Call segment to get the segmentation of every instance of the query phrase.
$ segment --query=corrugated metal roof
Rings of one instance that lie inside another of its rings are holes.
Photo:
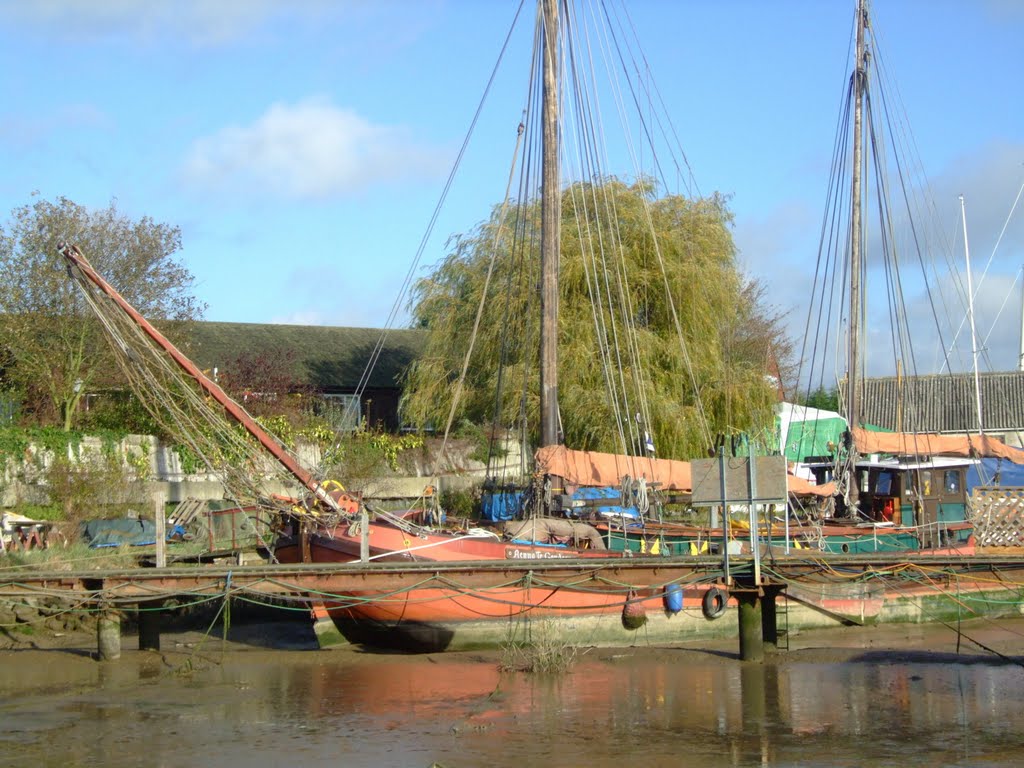
[[[354,390],[381,335],[382,329],[217,322],[197,322],[190,331],[189,357],[202,368],[224,367],[244,353],[256,354],[284,347],[293,351],[297,374],[313,387],[326,392]],[[393,389],[399,387],[401,378],[409,364],[417,357],[425,342],[425,331],[413,329],[396,329],[388,332],[380,357],[371,374],[368,388]]]
[[[860,421],[892,430],[928,432],[955,432],[974,431],[978,430],[974,374],[946,374],[900,378],[894,377],[865,379]],[[981,373],[979,379],[983,426],[986,431],[1008,431],[1024,429],[1024,371]]]

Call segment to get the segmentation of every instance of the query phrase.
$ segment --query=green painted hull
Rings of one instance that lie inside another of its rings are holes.
[[[613,552],[627,551],[638,554],[659,554],[667,556],[708,554],[710,546],[716,549],[721,546],[721,535],[709,537],[706,531],[692,530],[675,534],[670,533],[646,534],[640,532],[602,531],[602,537],[608,549]],[[771,536],[770,543],[773,548],[783,549],[786,545],[785,536]],[[734,540],[749,544],[749,536],[745,533],[734,535]],[[797,540],[797,536],[790,536],[791,548]],[[801,542],[800,546],[807,547],[806,543]]]
[[[790,548],[804,548],[837,554],[905,553],[921,551],[922,545],[917,529],[845,529],[841,532],[830,533],[826,525],[819,535],[816,530],[793,529],[789,541]],[[611,552],[627,551],[638,554],[661,554],[667,556],[708,554],[708,545],[717,549],[721,542],[721,535],[708,537],[707,532],[694,529],[673,533],[643,533],[639,531],[602,530],[602,538]],[[944,547],[959,547],[968,544],[973,528],[966,526],[945,532]],[[774,549],[783,550],[787,543],[785,535],[772,535],[769,545]],[[749,544],[749,538],[744,534],[738,534],[733,539]]]

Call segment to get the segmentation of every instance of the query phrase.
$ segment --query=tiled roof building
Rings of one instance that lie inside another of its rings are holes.
[[[976,387],[973,373],[865,379],[861,406],[862,421],[888,430],[945,433],[978,432]],[[1024,431],[1024,371],[980,373],[978,390],[982,406],[982,427],[986,433],[1005,435],[1007,443],[1020,445],[1019,433]]]

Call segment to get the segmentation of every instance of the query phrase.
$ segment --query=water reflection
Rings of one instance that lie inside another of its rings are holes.
[[[844,663],[808,661],[795,654],[773,663],[749,665],[716,655],[662,650],[618,657],[584,658],[568,675],[555,679],[500,673],[494,661],[461,656],[395,657],[343,652],[236,652],[217,659],[188,660],[169,654],[128,654],[115,666],[62,656],[34,672],[8,670],[10,655],[0,656],[0,765],[263,766],[295,765],[400,766],[546,766],[701,765],[714,766],[863,765],[929,761],[930,765],[1019,765],[1024,759],[1024,672],[1018,664],[957,664],[943,657],[896,662],[866,655]],[[12,677],[19,681],[12,697]]]

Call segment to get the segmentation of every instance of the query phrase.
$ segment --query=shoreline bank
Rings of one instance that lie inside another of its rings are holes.
[[[445,657],[498,664],[502,650],[456,651],[421,654],[379,651],[355,645],[320,650],[310,619],[293,617],[271,618],[263,615],[232,621],[226,633],[221,622],[211,622],[201,617],[177,621],[161,633],[161,651],[138,651],[137,634],[132,628],[122,632],[122,658],[108,663],[96,660],[96,628],[62,632],[43,630],[19,633],[4,629],[0,636],[0,667],[14,658],[24,661],[55,655],[77,657],[100,664],[117,664],[131,658],[175,654],[188,655],[198,650],[209,655],[291,652],[294,656],[336,656],[347,664],[375,658],[403,659],[412,663]],[[804,631],[790,636],[790,648],[767,653],[763,663],[841,663],[867,659],[900,661],[1004,664],[1009,663],[1024,665],[1024,617],[966,620],[958,626],[936,623],[838,627]],[[619,647],[579,647],[578,657],[605,661],[642,656],[682,663],[689,657],[707,661],[740,662],[736,640],[711,639],[674,644],[644,644],[642,632],[634,645]]]

